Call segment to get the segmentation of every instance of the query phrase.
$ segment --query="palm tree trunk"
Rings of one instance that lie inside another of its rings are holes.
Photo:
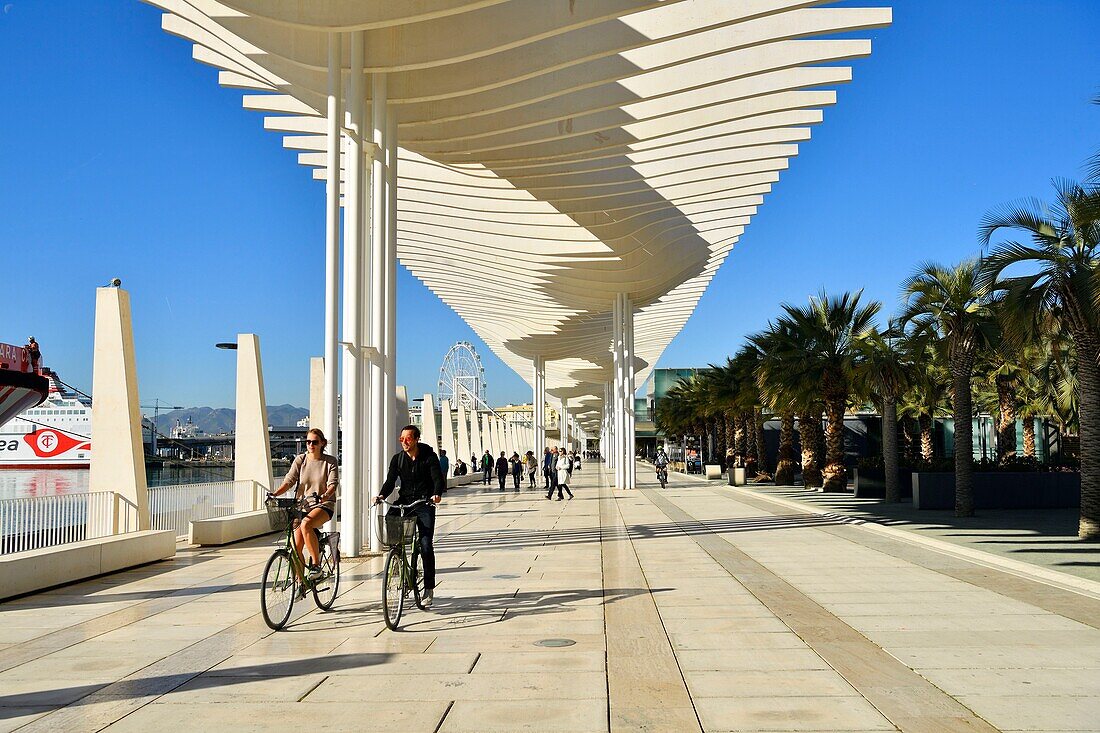
[[[1097,356],[1100,351],[1100,343],[1093,334],[1075,335],[1078,356],[1081,498],[1079,525],[1079,539],[1094,541],[1100,540],[1100,368],[1097,363]]]
[[[885,473],[885,501],[895,503],[900,501],[900,486],[898,472],[898,428],[896,399],[890,396],[885,396],[883,402],[882,442]]]
[[[734,416],[735,424],[735,448],[736,460],[739,464],[739,467],[744,467],[748,453],[746,424],[743,413]]]
[[[792,485],[794,476],[794,439],[795,419],[793,414],[783,413],[781,417],[781,428],[780,432],[775,480],[776,485]]]
[[[973,414],[971,388],[971,369],[968,363],[956,364],[952,363],[954,429],[954,455],[956,487],[955,494],[956,516],[961,517],[974,516],[972,487],[973,477],[973,429],[972,422]]]
[[[727,438],[725,428],[725,420],[720,416],[714,420],[716,440],[714,463],[725,464],[726,446]]]
[[[727,444],[727,455],[732,454],[732,462],[727,460],[727,469],[736,462],[736,441],[737,437],[736,420],[734,413],[728,411],[723,413],[723,417],[725,422],[725,432]]]
[[[1025,456],[1032,458],[1036,458],[1036,434],[1034,417],[1027,417],[1023,419],[1023,434],[1024,452]]]
[[[934,445],[933,440],[934,420],[931,414],[927,413],[921,413],[918,418],[920,430],[921,457],[926,461],[931,461],[934,457]]]
[[[1002,464],[1006,463],[1016,456],[1016,401],[1011,378],[999,376],[995,379],[998,396],[999,416],[997,440],[998,454],[998,461]]]
[[[844,461],[843,419],[846,397],[833,396],[826,400],[826,426],[825,431],[826,457],[823,475],[824,481],[822,489],[826,492],[837,492],[844,491],[847,486],[847,473]]]
[[[822,486],[822,474],[816,453],[820,437],[820,417],[810,413],[804,413],[799,416],[798,422],[802,456],[802,463],[803,485],[808,488],[815,488]]]
[[[753,415],[753,423],[756,434],[756,446],[757,468],[758,474],[768,474],[766,444],[764,436],[764,423],[761,408],[754,408]]]
[[[758,434],[755,428],[755,421],[752,410],[744,412],[742,417],[745,427],[746,453],[746,467],[753,469],[746,472],[747,478],[755,478],[755,471],[759,469],[759,464],[757,458],[757,447],[756,445]]]

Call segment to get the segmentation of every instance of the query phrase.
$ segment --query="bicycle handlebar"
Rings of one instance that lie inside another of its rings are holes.
[[[403,505],[390,503],[383,500],[378,503],[388,508],[396,508],[402,511],[406,511],[417,507],[422,504],[429,504],[434,503],[429,499],[422,499]]]

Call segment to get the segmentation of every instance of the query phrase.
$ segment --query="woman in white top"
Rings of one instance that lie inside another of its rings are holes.
[[[295,530],[295,544],[300,557],[304,548],[309,554],[309,569],[311,576],[320,575],[319,550],[315,531],[334,516],[336,495],[338,484],[338,464],[334,457],[323,452],[328,442],[320,429],[310,429],[306,440],[307,452],[296,457],[281,485],[274,493],[277,497],[296,485],[295,496],[300,500],[307,498],[313,502]]]

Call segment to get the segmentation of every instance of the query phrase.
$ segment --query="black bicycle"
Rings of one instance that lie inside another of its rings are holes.
[[[261,610],[265,622],[273,631],[284,628],[290,617],[296,598],[304,599],[307,589],[311,590],[316,606],[323,611],[331,610],[338,593],[340,576],[339,532],[328,533],[315,530],[319,547],[321,576],[312,581],[305,572],[305,566],[294,545],[294,531],[311,506],[294,498],[269,497],[265,502],[271,529],[286,532],[284,545],[271,555],[264,568],[261,591]]]
[[[668,473],[667,466],[658,466],[656,469],[656,476],[661,485],[662,489],[666,488],[668,480]]]
[[[385,624],[391,630],[396,631],[405,607],[405,601],[411,596],[416,606],[423,610],[424,581],[415,509],[431,502],[425,499],[405,505],[382,503],[382,509],[378,514],[378,533],[382,544],[390,548],[386,556],[382,581],[382,601]]]

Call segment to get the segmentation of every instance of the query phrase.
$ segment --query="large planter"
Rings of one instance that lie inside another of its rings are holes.
[[[885,469],[861,469],[857,468],[853,470],[854,480],[854,495],[859,498],[885,498]],[[913,471],[909,469],[898,469],[899,495],[901,499],[908,499],[912,497],[912,479]]]
[[[995,472],[973,474],[973,500],[975,509],[1037,509],[1078,508],[1080,504],[1080,474],[1068,472]],[[955,473],[913,473],[912,478],[913,507],[919,509],[955,509]]]
[[[746,485],[746,470],[742,466],[737,468],[730,468],[728,471],[729,485],[736,486],[742,486]]]

